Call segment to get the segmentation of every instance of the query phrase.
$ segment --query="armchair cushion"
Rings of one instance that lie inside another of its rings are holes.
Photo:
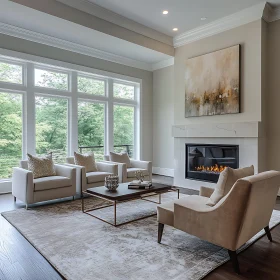
[[[50,177],[45,177],[34,179],[34,190],[37,191],[47,190],[70,186],[72,185],[72,183],[71,179],[66,177],[60,176],[48,176]]]
[[[143,172],[144,177],[145,176],[149,176],[149,174],[148,170],[140,168],[128,168],[127,171],[127,178],[135,178],[135,173],[136,171],[140,171]]]
[[[86,172],[96,172],[97,170],[96,161],[95,163],[94,153],[85,154],[81,154],[76,152],[74,152],[74,161],[76,165],[83,166],[85,167]]]
[[[118,153],[110,152],[110,161],[115,162],[121,163],[125,163],[128,169],[129,168],[131,167],[131,165],[130,159],[127,153]]]
[[[252,166],[239,169],[233,169],[229,167],[228,167],[223,171],[221,173],[215,189],[213,193],[210,197],[207,203],[207,205],[212,206],[216,205],[222,197],[223,197],[228,194],[231,189],[237,180],[248,176],[254,175],[254,167],[252,164]]]
[[[88,172],[90,173],[86,173],[87,182],[88,184],[100,182],[104,182],[105,181],[105,177],[110,176],[108,175],[112,175],[112,173],[106,172]]]
[[[30,154],[27,154],[28,158],[28,169],[33,172],[34,179],[42,177],[52,176],[56,175],[52,158],[52,153],[50,153],[44,157],[37,157]]]

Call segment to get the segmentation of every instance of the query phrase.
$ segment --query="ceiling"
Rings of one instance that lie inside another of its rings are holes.
[[[100,6],[137,22],[151,28],[170,36],[174,36],[211,22],[265,1],[261,0],[140,0],[87,0]],[[273,6],[280,5],[280,0],[267,1]],[[169,12],[167,16],[162,15],[162,10],[168,10]],[[171,30],[176,27],[178,28],[177,33]],[[205,16],[207,19],[203,21],[200,19]]]

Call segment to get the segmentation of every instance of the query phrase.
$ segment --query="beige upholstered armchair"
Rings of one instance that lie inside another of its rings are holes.
[[[104,157],[104,161],[114,163],[118,165],[118,175],[120,179],[120,182],[124,183],[126,182],[130,182],[134,180],[135,180],[135,172],[138,171],[142,171],[144,175],[144,180],[151,181],[152,179],[152,162],[148,161],[143,161],[130,159],[130,168],[129,166],[128,168],[126,163],[114,162],[110,161],[110,156],[106,155]]]
[[[16,202],[17,198],[26,204],[26,209],[28,209],[28,205],[38,202],[46,201],[54,199],[75,196],[76,192],[76,169],[62,165],[55,164],[54,166],[56,175],[34,179],[32,172],[28,170],[28,165],[27,161],[20,161],[20,166],[18,169],[17,167],[13,168],[12,185],[12,194]]]
[[[77,189],[79,194],[82,195],[82,191],[84,191],[88,189],[93,187],[104,186],[105,177],[109,176],[110,175],[118,175],[118,167],[116,164],[110,163],[100,162],[96,162],[96,164],[98,171],[94,172],[87,172],[86,174],[86,170],[85,167],[79,165],[75,165],[74,162],[74,157],[67,157],[66,160],[67,164],[65,165],[70,166],[76,168],[77,172],[77,181],[76,179]]]
[[[177,200],[176,201],[158,206],[158,242],[161,242],[163,230],[165,224],[176,228],[227,249],[234,268],[237,273],[240,273],[239,268],[236,251],[251,238],[261,230],[264,229],[270,241],[272,240],[269,228],[269,223],[275,203],[280,184],[280,172],[276,171],[268,171],[259,174],[239,179],[233,186],[227,195],[222,198],[215,206],[208,206],[207,203],[213,189],[202,187],[199,195],[192,195],[188,197]]]

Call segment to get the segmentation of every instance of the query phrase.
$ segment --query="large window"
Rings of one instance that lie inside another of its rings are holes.
[[[22,157],[22,95],[9,92],[8,93],[0,92],[0,179],[6,178],[10,178],[12,174],[12,167],[19,165],[19,161]]]
[[[62,163],[65,162],[67,154],[67,144],[68,110],[68,103],[67,99],[53,97],[35,96],[36,112],[36,151],[37,155],[44,155],[52,151],[53,155],[54,161],[58,163]]]
[[[85,152],[94,152],[96,160],[104,160],[105,126],[105,104],[85,101],[79,101],[78,106],[78,141],[80,152],[84,153]]]
[[[37,59],[39,63],[32,62],[29,56],[26,61],[18,58],[24,54],[17,54],[17,58],[8,58],[0,55],[0,194],[1,192],[1,180],[10,178],[12,174],[12,167],[19,165],[19,160],[27,158],[26,153],[42,155],[52,152],[55,163],[64,163],[67,156],[72,156],[74,151],[87,152],[94,152],[96,159],[101,161],[110,151],[127,152],[130,157],[138,158],[140,154],[139,140],[140,98],[140,80],[79,66],[72,65],[61,62],[46,60],[46,64],[42,64],[42,58]]]

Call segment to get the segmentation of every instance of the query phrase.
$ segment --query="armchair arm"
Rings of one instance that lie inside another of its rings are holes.
[[[96,162],[96,163],[98,170],[102,171],[103,172],[107,172],[111,173],[115,175],[118,175],[118,165],[113,163],[101,162]]]
[[[201,186],[200,189],[199,195],[201,196],[210,198],[210,197],[214,191],[214,189],[209,187]]]
[[[71,167],[75,169],[76,171],[76,192],[80,194],[81,194],[82,190],[85,190],[86,188],[86,176],[85,167],[79,165],[69,164],[64,164],[64,166]]]
[[[112,164],[116,164],[118,166],[118,170],[119,182],[122,183],[126,182],[127,180],[127,165],[125,163],[121,163],[109,161],[101,161],[104,163]]]
[[[33,178],[33,174],[31,171],[21,168],[15,167],[14,169],[13,167],[12,186],[12,192],[13,196],[14,196],[26,204],[33,203],[33,195],[34,189]]]
[[[149,178],[151,181],[152,177],[152,162],[150,161],[143,161],[135,160],[131,159],[130,162],[131,162],[131,166],[134,168],[139,168],[143,169],[148,170],[149,174]]]
[[[54,166],[56,174],[59,176],[61,176],[65,177],[70,178],[72,182],[72,187],[73,185],[76,191],[76,168],[64,165],[55,164]]]

